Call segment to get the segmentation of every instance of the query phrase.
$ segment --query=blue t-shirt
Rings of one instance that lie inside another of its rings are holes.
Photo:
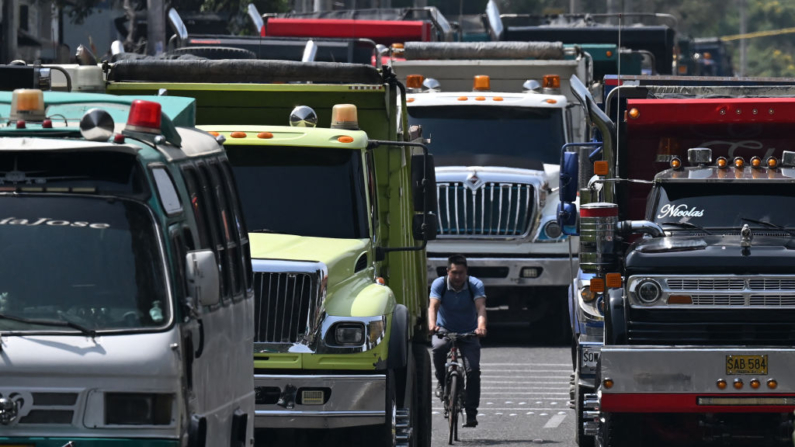
[[[448,282],[445,289],[445,276],[435,279],[431,287],[430,298],[442,301],[437,317],[437,324],[451,332],[460,333],[473,332],[477,327],[477,310],[474,302],[476,298],[485,298],[485,289],[483,283],[475,277],[469,276],[470,286],[464,285],[461,291],[456,292]]]

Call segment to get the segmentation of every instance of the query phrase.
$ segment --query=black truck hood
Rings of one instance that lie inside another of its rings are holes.
[[[795,240],[791,237],[760,236],[753,239],[750,247],[742,247],[740,235],[709,235],[688,237],[670,237],[643,239],[632,244],[626,253],[625,264],[627,270],[633,273],[656,273],[667,272],[688,273],[692,272],[705,273],[709,272],[742,274],[751,273],[791,273],[795,268]]]

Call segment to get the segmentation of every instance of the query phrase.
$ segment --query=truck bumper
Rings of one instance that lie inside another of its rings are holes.
[[[485,287],[494,286],[516,286],[523,287],[546,286],[567,286],[571,283],[572,272],[577,273],[577,260],[576,256],[570,261],[568,257],[552,258],[479,258],[475,256],[467,256],[468,268],[473,271],[481,270],[489,274],[472,274],[484,283]],[[447,257],[429,257],[427,263],[429,285],[439,276],[439,272],[444,272],[447,267]],[[529,278],[522,277],[521,271],[526,268],[535,270],[538,276]]]
[[[624,347],[604,346],[601,350],[601,376],[603,380],[611,379],[614,385],[609,389],[602,385],[600,403],[601,411],[615,413],[792,413],[795,409],[795,379],[790,373],[795,367],[795,349],[732,347]],[[729,358],[738,360],[739,356],[763,356],[767,365],[767,374],[742,374],[728,370]],[[726,380],[727,385],[723,390],[717,386],[720,379]],[[755,390],[751,385],[752,378],[759,381],[759,387]],[[772,379],[778,384],[774,389],[767,384]],[[742,381],[742,386],[734,387],[735,380]]]
[[[254,380],[257,400],[255,408],[255,428],[338,428],[381,424],[385,422],[386,410],[386,376],[376,374],[364,375],[262,375],[256,374]],[[310,391],[323,390],[323,404],[302,404],[302,394],[305,390]],[[279,396],[279,403],[274,397]]]

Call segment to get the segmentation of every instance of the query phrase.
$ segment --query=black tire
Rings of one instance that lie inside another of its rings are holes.
[[[196,47],[186,47],[175,49],[172,53],[179,54],[187,54],[212,60],[233,59],[241,59],[246,60],[253,59],[257,59],[257,55],[251,51],[243,49],[231,47],[211,46],[198,46]]]
[[[448,444],[452,445],[456,434],[457,422],[459,410],[458,405],[458,375],[452,375],[448,388],[448,400],[449,404],[448,409],[448,426],[449,430],[448,437]]]
[[[432,401],[433,381],[431,373],[431,364],[430,355],[423,345],[419,344],[413,344],[413,350],[417,374],[417,378],[415,395],[417,396],[417,406],[411,409],[416,424],[414,427],[412,438],[416,447],[431,447],[432,433]]]
[[[588,393],[591,390],[578,384],[578,373],[575,376],[575,423],[576,427],[575,438],[576,443],[581,447],[594,447],[595,443],[595,440],[593,436],[585,436],[583,429],[583,412],[584,394]]]

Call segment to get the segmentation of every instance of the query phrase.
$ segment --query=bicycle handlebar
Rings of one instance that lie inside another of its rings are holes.
[[[463,339],[474,338],[478,336],[475,332],[463,333],[457,333],[445,331],[436,331],[436,336],[441,339],[441,338],[452,339]]]

